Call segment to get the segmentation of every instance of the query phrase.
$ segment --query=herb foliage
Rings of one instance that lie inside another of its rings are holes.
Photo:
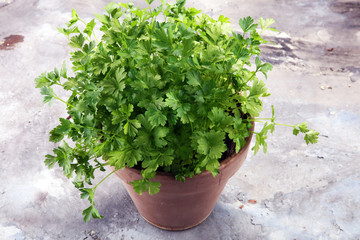
[[[65,103],[69,118],[60,118],[60,124],[50,132],[50,142],[64,142],[46,156],[45,164],[51,168],[57,163],[68,178],[72,178],[75,186],[81,193],[81,198],[90,200],[91,206],[83,211],[84,220],[102,217],[95,207],[94,194],[98,185],[114,172],[113,171],[92,188],[95,170],[105,171],[105,166],[110,165],[118,169],[126,167],[141,167],[143,179],[132,182],[135,191],[141,194],[147,191],[152,195],[160,191],[160,183],[152,181],[158,170],[173,173],[176,179],[181,181],[207,170],[214,175],[218,174],[219,160],[227,148],[224,139],[229,138],[235,143],[237,152],[246,144],[246,139],[250,134],[249,129],[255,121],[265,121],[263,129],[256,133],[255,154],[262,146],[265,153],[267,148],[266,141],[268,132],[273,132],[276,124],[274,115],[268,119],[256,119],[263,108],[261,98],[269,96],[264,81],[257,77],[260,72],[265,78],[273,66],[260,60],[260,45],[267,42],[259,35],[266,30],[277,31],[270,26],[275,20],[260,18],[258,25],[251,17],[239,19],[241,33],[233,32],[229,18],[221,16],[216,20],[194,8],[185,8],[185,0],[179,0],[174,4],[164,3],[154,9],[150,7],[152,0],[145,0],[150,6],[145,9],[139,9],[131,3],[111,3],[105,7],[106,14],[96,16],[102,35],[100,42],[94,33],[95,19],[87,23],[80,19],[75,10],[72,11],[72,18],[64,28],[57,29],[67,37],[72,48],[71,57],[73,75],[68,74],[65,64],[60,68],[40,75],[36,80],[36,86],[44,97],[44,103],[51,102],[55,99]],[[316,143],[318,133],[309,129],[305,123],[293,126],[293,134],[304,133],[306,143]],[[60,99],[54,91],[55,84],[72,93],[67,100]],[[160,16],[166,20],[162,22],[156,20]],[[83,28],[77,23],[84,24]]]

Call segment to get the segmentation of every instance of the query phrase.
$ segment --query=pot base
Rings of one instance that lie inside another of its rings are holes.
[[[147,219],[147,218],[140,214],[144,220],[145,220],[152,225],[158,228],[169,231],[181,231],[190,229],[199,225],[209,217],[212,212],[212,210],[208,215],[199,222],[190,226],[179,228],[175,228],[162,226],[158,224],[152,222]]]

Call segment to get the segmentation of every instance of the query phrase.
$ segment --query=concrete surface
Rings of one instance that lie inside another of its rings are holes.
[[[71,9],[76,8],[80,16],[89,19],[109,1],[73,0],[56,1],[44,0],[0,0],[0,149],[0,240],[41,239],[209,239],[360,239],[360,71],[360,2],[356,0],[256,0],[252,1],[238,0],[217,1],[213,0],[188,1],[187,5],[201,8],[212,16],[222,14],[230,17],[235,26],[239,17],[250,15],[254,17],[273,17],[281,34],[268,36],[277,44],[264,47],[264,58],[274,64],[274,70],[267,81],[272,96],[267,99],[263,117],[270,114],[271,104],[275,105],[278,121],[284,123],[295,123],[306,121],[321,133],[318,145],[306,146],[300,138],[292,137],[290,129],[279,127],[276,132],[269,140],[268,154],[249,155],[245,164],[229,182],[210,217],[196,228],[181,232],[171,232],[160,230],[150,225],[141,218],[119,180],[115,176],[106,181],[97,192],[97,206],[105,218],[84,223],[80,212],[87,206],[87,202],[79,199],[79,193],[57,168],[50,170],[43,166],[44,155],[52,150],[54,145],[48,142],[49,132],[65,114],[63,103],[54,103],[52,107],[43,105],[39,90],[34,88],[34,78],[42,72],[61,65],[63,59],[68,59],[69,48],[66,44],[66,39],[55,29],[70,19]],[[247,200],[257,200],[254,205]]]

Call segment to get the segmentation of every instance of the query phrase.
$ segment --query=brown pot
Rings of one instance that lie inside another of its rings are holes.
[[[192,178],[187,178],[184,183],[175,180],[173,175],[161,172],[157,173],[156,178],[151,181],[161,182],[160,192],[154,195],[149,195],[147,192],[140,195],[134,191],[132,186],[128,183],[142,178],[140,170],[132,168],[126,168],[116,171],[116,175],[122,179],[126,188],[139,212],[144,219],[153,225],[162,229],[171,230],[184,230],[196,226],[205,220],[211,213],[219,197],[227,182],[235,173],[245,161],[250,145],[252,134],[247,139],[246,145],[240,150],[238,154],[235,154],[221,162],[219,169],[220,173],[214,178],[211,173],[207,171],[195,176]]]

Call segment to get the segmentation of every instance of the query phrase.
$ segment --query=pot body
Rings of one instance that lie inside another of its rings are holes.
[[[160,192],[154,195],[150,195],[146,192],[140,195],[134,191],[131,182],[142,178],[141,171],[133,168],[127,168],[121,169],[115,172],[117,176],[121,178],[129,194],[142,217],[151,224],[157,227],[168,230],[183,230],[194,227],[206,219],[212,211],[219,197],[227,182],[235,173],[245,161],[250,145],[252,134],[247,139],[246,145],[237,153],[221,162],[219,169],[220,173],[214,178],[210,172],[206,171],[191,178],[187,178],[184,183],[176,180],[173,175],[161,172],[157,173],[156,178],[151,180],[161,183]]]

